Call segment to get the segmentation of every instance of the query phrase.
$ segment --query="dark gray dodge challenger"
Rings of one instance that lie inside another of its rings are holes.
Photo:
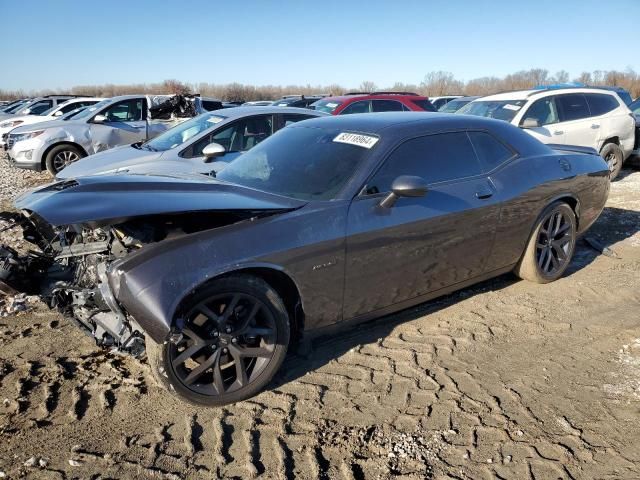
[[[609,192],[609,167],[594,151],[578,147],[546,146],[507,122],[467,116],[423,113],[385,113],[312,119],[287,127],[244,154],[218,174],[185,176],[115,174],[69,179],[31,191],[16,200],[17,211],[2,216],[21,228],[34,249],[26,255],[2,246],[1,291],[36,293],[92,334],[98,345],[146,356],[160,384],[183,399],[196,404],[216,406],[249,398],[264,388],[281,365],[289,346],[305,334],[322,332],[396,311],[512,270],[526,280],[543,283],[559,279],[572,258],[577,239],[600,215]]]

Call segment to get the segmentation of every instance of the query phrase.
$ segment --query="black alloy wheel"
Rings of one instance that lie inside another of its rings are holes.
[[[231,293],[213,296],[195,306],[187,316],[186,325],[182,332],[182,340],[170,347],[169,356],[173,370],[178,380],[188,388],[202,395],[220,395],[233,392],[248,385],[260,375],[275,354],[276,326],[274,317],[269,310],[258,298],[242,293]]]
[[[552,277],[565,268],[571,258],[572,245],[574,232],[573,231],[573,223],[564,210],[554,210],[541,221],[541,227],[538,232],[538,237],[536,245],[536,256],[537,264],[541,274],[547,277]]]

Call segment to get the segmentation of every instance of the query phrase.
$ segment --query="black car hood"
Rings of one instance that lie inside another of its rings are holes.
[[[31,191],[17,198],[15,204],[16,208],[33,212],[53,226],[85,223],[94,226],[119,223],[135,217],[193,212],[228,211],[266,211],[291,210],[303,206],[306,202],[263,192],[219,181],[198,174],[169,176],[159,175],[131,175],[117,174],[83,177],[54,183]]]

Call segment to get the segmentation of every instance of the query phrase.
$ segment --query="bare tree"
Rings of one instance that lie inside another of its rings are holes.
[[[426,74],[420,85],[420,92],[428,96],[438,96],[457,93],[463,90],[463,85],[461,81],[456,80],[451,72],[437,71]]]
[[[80,85],[67,89],[51,89],[27,92],[23,90],[0,90],[0,99],[14,99],[41,95],[46,93],[83,95],[108,97],[126,94],[164,94],[193,92],[229,101],[267,100],[276,99],[288,94],[299,94],[310,95],[324,93],[339,95],[354,88],[348,89],[338,84],[324,85],[246,85],[238,83],[224,84],[216,84],[201,82],[190,85],[175,79],[170,79],[159,83],[116,85],[112,84],[94,85]],[[518,71],[501,78],[490,76],[476,78],[463,82],[456,80],[452,73],[440,71],[427,73],[419,86],[402,82],[395,82],[390,89],[396,91],[413,91],[431,96],[461,93],[468,95],[487,95],[503,91],[523,89],[553,82],[563,83],[569,80],[568,72],[561,70],[551,77],[546,69],[535,68],[528,70]],[[640,96],[640,76],[630,67],[622,71],[614,70],[608,71],[596,70],[592,72],[583,72],[574,80],[589,85],[607,85],[624,87],[635,98]],[[373,81],[365,81],[360,84],[359,91],[377,91],[378,87]]]
[[[359,89],[359,91],[366,92],[373,92],[377,90],[377,85],[372,81],[364,81],[360,84]]]

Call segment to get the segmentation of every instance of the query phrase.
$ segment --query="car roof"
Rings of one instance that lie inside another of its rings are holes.
[[[577,87],[575,88],[560,88],[538,89],[532,89],[506,92],[482,97],[483,101],[517,100],[527,100],[530,98],[537,98],[545,96],[575,93],[602,93],[610,95],[616,94],[616,92],[608,89],[589,87]]]
[[[327,130],[377,135],[381,138],[381,143],[390,144],[416,136],[420,136],[450,131],[471,130],[487,131],[508,143],[524,156],[549,154],[551,149],[521,129],[505,121],[476,116],[453,114],[438,112],[382,112],[373,114],[369,113],[331,116],[310,119],[288,126],[287,129],[308,128],[317,128]]]
[[[321,98],[320,100],[327,101],[338,101],[342,102],[354,99],[360,100],[375,99],[396,99],[401,98],[405,99],[420,100],[429,99],[429,97],[419,95],[410,93],[356,93],[352,94],[342,95]]]
[[[301,114],[318,117],[325,116],[329,116],[329,114],[305,108],[293,107],[260,106],[259,106],[240,106],[211,111],[210,114],[231,119],[234,118],[239,118],[256,114],[284,114],[288,113],[295,114]]]
[[[439,131],[445,129],[474,128],[481,128],[489,123],[506,123],[501,121],[482,117],[466,116],[436,112],[382,112],[373,114],[368,113],[333,116],[329,115],[323,118],[311,119],[304,122],[305,126],[310,127],[339,129],[347,131],[357,131],[378,134],[385,130],[393,130],[397,128],[404,128],[408,125],[419,127],[426,131]]]

